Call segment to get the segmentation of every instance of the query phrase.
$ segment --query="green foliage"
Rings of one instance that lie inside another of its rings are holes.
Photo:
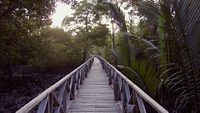
[[[128,43],[123,43],[123,39],[120,40],[113,52],[118,60],[118,64],[122,65],[123,72],[133,81],[144,90],[155,98],[158,98],[158,101],[171,112],[176,112],[181,113],[186,111],[189,112],[198,112],[199,102],[199,94],[198,96],[199,88],[198,86],[199,82],[199,66],[197,58],[195,55],[198,55],[198,51],[197,47],[198,39],[190,36],[187,34],[197,34],[194,36],[198,36],[199,32],[195,31],[196,32],[191,31],[195,26],[199,24],[197,20],[191,20],[187,16],[182,16],[186,14],[182,10],[186,10],[184,6],[190,5],[185,1],[176,1],[164,0],[160,2],[160,8],[154,4],[144,1],[137,3],[139,12],[141,15],[143,17],[138,26],[138,30],[135,30],[135,34],[143,37],[139,38],[135,37],[126,32],[122,33],[123,37],[129,38]],[[121,29],[123,26],[122,20],[123,16],[119,16],[120,14],[113,5],[110,5],[112,3],[106,3],[112,8],[110,8],[113,12],[114,18],[118,23],[118,25]],[[200,10],[193,5],[196,9],[192,11],[190,10],[187,12],[194,12],[190,15],[196,18],[193,14],[198,12]],[[131,59],[131,65],[127,65],[128,58],[127,55],[130,55]],[[157,30],[158,22],[160,26],[159,38],[158,39]],[[189,25],[186,20],[190,20],[193,23],[190,27]],[[189,44],[196,44],[194,49],[191,50],[190,48],[195,46]],[[198,4],[195,0],[192,4]],[[165,93],[159,92],[165,89]],[[193,42],[195,38],[197,42]],[[164,66],[165,64],[164,68],[159,68]]]
[[[149,36],[149,30],[148,26],[149,26],[144,20],[140,20],[139,24],[137,26],[135,33],[135,35],[142,37],[143,36]]]
[[[145,26],[140,28],[147,28],[148,32],[146,32],[146,29],[140,29],[142,33],[137,33],[141,35],[144,30],[145,35],[149,35],[151,38],[141,37],[148,40],[153,39],[155,43],[155,47],[161,49],[157,52],[150,51],[150,55],[157,56],[158,60],[149,59],[154,66],[160,74],[161,81],[159,86],[157,90],[156,98],[169,112],[178,113],[192,112],[196,113],[199,112],[199,96],[198,92],[200,91],[199,86],[199,57],[199,29],[197,29],[199,26],[199,8],[197,8],[200,2],[196,1],[192,1],[188,2],[187,0],[178,1],[166,0],[160,0],[158,5],[156,6],[149,1],[141,1],[133,4],[138,5],[139,11],[143,18],[143,25],[151,25],[155,23],[154,30]],[[153,32],[157,30],[156,24],[159,23],[159,33]],[[143,64],[144,68],[148,64]],[[159,39],[157,35],[157,34],[159,34]],[[152,36],[156,37],[158,38],[153,38]],[[140,48],[142,46],[136,46]],[[147,59],[146,57],[143,58]]]
[[[120,67],[122,67],[122,71],[124,74],[141,88],[153,97],[155,97],[155,94],[159,85],[160,79],[159,75],[160,71],[157,70],[157,66],[154,66],[155,61],[155,57],[159,51],[157,47],[151,42],[146,39],[136,37],[127,32],[124,16],[120,9],[115,5],[111,3],[104,3],[109,6],[111,10],[114,18],[121,30],[120,34],[117,39],[116,42],[116,47],[112,49],[113,56],[114,55],[117,59],[117,63],[121,65]],[[144,20],[144,23],[140,22],[138,29],[139,31],[135,31],[135,33],[142,36],[148,34],[149,34],[149,32],[147,28],[147,25]],[[147,56],[153,56],[149,58]],[[143,33],[146,31],[146,34]],[[150,60],[154,59],[153,60],[153,61]],[[130,30],[131,31],[134,29]]]
[[[66,16],[63,21],[62,24],[67,30],[73,30],[75,32],[88,32],[92,27],[93,26],[98,26],[99,23],[100,25],[100,18],[105,11],[103,11],[102,5],[101,5],[96,1],[92,1],[84,0],[79,2],[75,1],[72,4],[72,8],[75,12],[73,13],[72,17],[70,17]],[[71,28],[68,27],[70,26]],[[102,11],[99,11],[100,10]]]
[[[123,51],[123,55],[120,55],[121,56],[123,56],[123,59],[127,60],[123,62],[123,65],[127,65],[130,66],[131,62],[130,47],[129,41],[129,37],[125,36],[123,36],[127,34],[127,28],[124,14],[123,12],[118,5],[111,3],[107,2],[103,2],[103,4],[107,5],[111,11],[112,17],[115,21],[115,22],[118,26],[120,29],[120,33],[121,31],[122,35],[120,39],[119,44],[121,46],[117,47],[114,47],[112,51],[115,56],[115,57],[119,56],[119,55],[120,53],[119,52],[120,50]],[[119,54],[117,55],[115,54]],[[118,61],[119,63],[119,60]]]
[[[40,36],[38,35],[37,30],[46,25],[50,25],[51,21],[49,17],[54,10],[56,1],[58,1],[59,0],[40,1],[8,0],[1,0],[0,3],[0,27],[1,25],[0,32],[0,49],[1,47],[0,55],[0,59],[1,71],[5,71],[5,73],[9,75],[9,78],[13,77],[12,76],[12,66],[21,65],[26,65],[30,63],[35,57],[45,54],[47,50],[45,49],[47,45],[46,39],[44,39]]]
[[[199,32],[197,31],[192,31],[188,30],[188,28],[190,29],[194,29],[199,22],[195,20],[190,20],[190,19],[186,22],[185,20],[192,16],[196,18],[194,15],[182,16],[186,14],[186,13],[190,14],[187,12],[182,12],[185,8],[186,5],[190,4],[184,0],[180,2],[176,1],[177,2],[166,1],[161,1],[160,3],[162,15],[164,19],[164,31],[166,35],[165,36],[165,47],[167,58],[167,63],[173,63],[177,64],[174,66],[170,66],[167,68],[175,68],[174,70],[169,72],[168,74],[168,78],[166,81],[167,86],[170,88],[170,92],[176,97],[176,103],[177,104],[173,105],[177,107],[172,111],[175,112],[185,112],[186,110],[192,112],[199,112],[199,106],[200,108],[199,102],[198,102],[200,98],[198,94],[200,90],[198,86],[199,82],[199,62],[195,62],[197,61],[198,49],[191,49],[189,48],[194,48],[198,47],[194,43],[198,44],[197,37],[191,37],[193,36],[187,34],[199,34]],[[199,9],[194,6],[194,4],[199,4],[199,2],[195,1],[191,2],[193,5],[194,10],[189,9],[188,11],[192,13],[199,13]],[[194,24],[190,25],[187,24],[191,22]],[[198,17],[197,20],[199,20]],[[177,98],[180,97],[182,98]]]
[[[125,20],[125,16],[123,12],[117,4],[115,4],[107,2],[104,2],[102,3],[109,7],[109,8],[111,12],[112,16],[114,19],[116,23],[119,27],[122,32],[126,32],[127,30],[127,28]]]
[[[33,64],[42,71],[45,72],[61,72],[66,69],[63,68],[70,68],[71,66],[73,67],[79,65],[81,61],[81,49],[79,45],[78,47],[78,42],[67,32],[60,28],[51,28],[47,27],[40,30],[40,36],[44,37],[43,38],[48,40],[48,43],[49,47],[47,48],[49,51],[45,56],[41,56],[36,58],[33,60]]]
[[[156,64],[156,56],[159,52],[158,48],[154,46],[151,42],[145,39],[132,36],[131,37],[129,43],[131,54],[130,52],[131,58],[131,65],[129,66],[127,66],[127,58],[126,54],[127,50],[121,46],[121,37],[117,42],[117,47],[114,49],[112,51],[117,59],[121,69],[123,69],[121,71],[131,80],[147,93],[154,98],[158,88],[160,81],[160,76],[161,72],[158,68]]]
[[[92,44],[90,45],[101,46],[99,47],[106,45],[107,39],[108,39],[109,29],[104,25],[100,25],[96,27],[95,27],[89,31],[87,35],[85,36],[88,37],[92,42]]]
[[[90,52],[92,47],[97,46],[103,46],[106,42],[109,32],[108,28],[104,25],[100,23],[101,18],[99,16],[105,13],[102,8],[103,6],[96,1],[92,1],[84,0],[83,1],[77,2],[72,3],[72,9],[76,10],[75,11],[72,16],[73,17],[65,17],[62,24],[64,25],[67,30],[72,31],[73,35],[74,34],[78,41],[80,46],[82,47],[81,52],[83,53],[82,56],[82,63],[85,61],[88,56]]]
[[[79,2],[73,0],[72,7],[75,11],[71,17],[66,17],[63,21],[63,25],[69,32],[65,32],[63,29],[57,28],[43,27],[50,25],[51,21],[49,17],[54,10],[56,1],[69,2],[66,0],[50,0],[46,1],[20,0],[0,0],[0,66],[1,73],[5,72],[11,79],[13,66],[28,65],[32,65],[44,72],[52,72],[69,67],[77,66],[81,61],[84,62],[90,53],[97,53],[107,57],[111,62],[113,58],[117,58],[118,68],[130,79],[172,113],[180,113],[191,112],[196,113],[200,111],[200,98],[199,94],[200,90],[199,84],[200,78],[199,58],[200,50],[200,28],[200,12],[199,6],[200,2],[197,0],[192,1],[184,0],[161,0],[157,3],[152,0],[147,0],[121,1],[128,4],[125,8],[133,7],[137,10],[137,14],[140,18],[140,22],[137,26],[133,25],[132,20],[128,26],[125,20],[125,16],[119,5],[98,0],[83,0]],[[104,14],[109,14],[109,10],[114,21],[118,26],[120,30],[114,39],[114,33],[111,41],[109,38],[109,30],[106,25],[102,25],[101,21]],[[113,46],[109,43],[113,40]]]
[[[119,70],[121,68],[123,73],[125,73],[129,79],[139,86],[140,88],[152,97],[154,98],[158,87],[160,82],[160,76],[159,78],[160,73],[159,72],[152,64],[147,61],[143,60],[138,60],[134,59],[136,60],[132,60],[131,65],[131,67],[125,66],[118,66]]]

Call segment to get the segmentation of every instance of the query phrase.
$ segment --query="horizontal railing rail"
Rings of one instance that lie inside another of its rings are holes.
[[[15,112],[18,113],[41,113],[67,113],[68,108],[69,106],[70,100],[74,100],[75,98],[76,90],[78,90],[80,86],[81,85],[83,84],[83,80],[87,77],[87,74],[94,60],[93,56],[92,58],[91,58],[87,61],[70,73],[63,78],[59,81],[47,89],[32,100],[17,111]]]
[[[101,61],[103,69],[105,70],[109,78],[109,84],[112,85],[113,85],[114,93],[114,97],[115,101],[119,101],[121,104],[121,108],[122,106],[123,113],[138,113],[138,111],[141,113],[145,113],[147,112],[146,108],[146,104],[143,101],[143,100],[148,104],[156,111],[159,113],[168,113],[168,111],[155,101],[143,91],[136,85],[125,76],[113,66],[109,63],[102,57],[101,56],[97,56],[97,58]]]

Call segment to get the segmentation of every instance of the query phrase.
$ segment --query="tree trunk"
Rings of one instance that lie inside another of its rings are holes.
[[[128,52],[128,66],[131,67],[131,57],[130,46],[128,38],[127,40],[128,48],[127,46]]]
[[[115,28],[114,30],[114,24],[112,18],[111,16],[112,29],[112,37],[111,35],[112,42],[112,46],[114,50],[116,47],[115,40],[115,36],[114,32]],[[117,64],[117,59],[115,55],[114,56],[114,62],[116,66]]]
[[[86,59],[87,55],[87,49],[85,48],[83,52],[83,56],[81,64],[82,63],[84,63]]]

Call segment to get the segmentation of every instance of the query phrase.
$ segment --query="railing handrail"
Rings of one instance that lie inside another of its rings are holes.
[[[141,97],[149,104],[158,112],[161,113],[168,113],[168,111],[159,104],[148,95],[136,85],[124,75],[113,66],[102,57],[101,56],[97,56],[100,58],[110,66],[117,74],[121,76],[121,79],[122,77],[124,81],[125,80],[127,84],[131,86],[138,95],[140,95],[140,97]]]
[[[30,111],[32,109],[37,105],[45,98],[56,89],[61,85],[67,80],[80,69],[93,59],[93,57],[91,57],[91,58],[77,68],[67,75],[53,85],[51,86],[36,97],[26,104],[21,108],[17,111],[15,112],[18,113],[26,113]]]

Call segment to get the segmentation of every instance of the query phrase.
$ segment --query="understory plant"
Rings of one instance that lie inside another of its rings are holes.
[[[161,0],[157,4],[160,6],[158,7],[147,1],[139,1],[133,4],[143,9],[152,13],[156,17],[156,21],[158,25],[157,32],[158,35],[156,39],[150,37],[138,37],[133,34],[129,33],[126,27],[124,14],[117,5],[110,3],[103,3],[110,7],[112,15],[120,29],[121,38],[119,37],[116,48],[112,49],[112,53],[117,59],[117,67],[130,79],[171,113],[196,113],[200,112],[200,64],[199,60],[200,32],[200,2],[197,0],[192,1],[184,0]]]

